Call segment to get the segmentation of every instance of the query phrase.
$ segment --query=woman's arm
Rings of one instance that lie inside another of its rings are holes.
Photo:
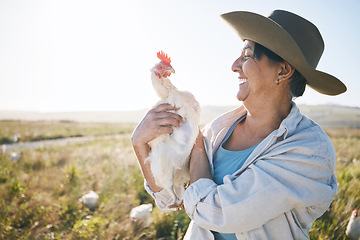
[[[203,141],[203,136],[201,132],[199,130],[199,134],[196,140],[195,144],[191,153],[190,168],[190,184],[202,178],[205,178],[212,179],[210,168]]]
[[[149,111],[133,132],[132,137],[132,144],[140,166],[143,175],[150,187],[154,192],[158,192],[163,189],[155,184],[155,181],[151,171],[149,162],[144,163],[145,159],[148,157],[151,150],[149,144],[152,140],[159,136],[163,134],[170,134],[174,131],[172,127],[179,127],[181,122],[184,122],[181,116],[177,114],[167,111],[175,111],[179,109],[169,104],[160,104]]]

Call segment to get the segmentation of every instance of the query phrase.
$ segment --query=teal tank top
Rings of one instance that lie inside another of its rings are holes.
[[[213,160],[213,164],[214,168],[213,177],[214,180],[218,185],[223,184],[223,180],[224,176],[233,174],[236,171],[242,167],[246,160],[254,150],[258,144],[257,144],[250,148],[240,151],[230,151],[223,148],[223,145],[227,140],[230,136],[234,130],[237,124],[242,121],[246,117],[242,117],[234,123],[229,130],[221,143],[219,148],[215,154]],[[220,233],[213,231],[214,236],[216,240],[236,240],[236,237],[234,233]]]

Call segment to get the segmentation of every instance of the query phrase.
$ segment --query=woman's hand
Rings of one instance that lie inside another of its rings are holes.
[[[206,153],[203,140],[203,136],[201,132],[199,130],[199,134],[197,138],[194,146],[191,153],[190,166],[190,184],[196,181],[201,178],[207,178],[212,179],[209,162]]]
[[[163,134],[170,134],[174,131],[172,127],[179,127],[182,122],[184,121],[181,116],[175,113],[167,111],[175,111],[179,109],[169,104],[160,104],[149,111],[133,132],[132,137],[132,142],[133,148],[137,157],[144,177],[148,183],[153,192],[157,192],[162,189],[155,184],[155,181],[151,171],[149,162],[144,163],[145,159],[148,157],[151,150],[149,144],[152,140],[159,136]]]
[[[132,136],[132,142],[133,146],[140,146],[145,145],[157,137],[163,134],[171,134],[173,131],[173,126],[178,128],[183,121],[181,116],[175,113],[168,111],[175,111],[179,109],[169,104],[160,104],[152,109],[147,113],[143,119],[136,128]]]

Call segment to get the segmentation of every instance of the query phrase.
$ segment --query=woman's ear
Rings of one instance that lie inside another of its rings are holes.
[[[292,76],[295,71],[295,68],[288,63],[289,62],[283,61],[285,62],[281,63],[281,69],[279,73],[279,74],[278,78],[280,83],[280,81],[289,80],[291,76]]]

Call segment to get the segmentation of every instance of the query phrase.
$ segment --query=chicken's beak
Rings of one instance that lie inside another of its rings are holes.
[[[174,71],[173,67],[169,67],[168,71],[171,73],[174,73],[175,75],[175,69]]]
[[[175,73],[175,71],[171,66],[167,66],[169,67],[167,68],[162,76],[162,77],[166,77],[164,78],[168,77],[173,73]]]

